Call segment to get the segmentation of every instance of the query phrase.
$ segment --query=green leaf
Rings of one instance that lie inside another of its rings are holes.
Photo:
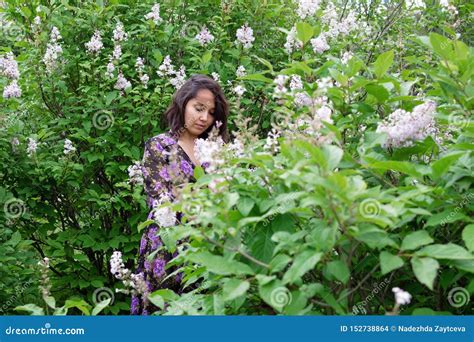
[[[254,73],[256,74],[251,74],[241,77],[241,79],[246,80],[260,81],[263,82],[268,83],[272,83],[273,81],[269,78],[265,77],[264,75],[259,73]]]
[[[137,228],[138,232],[141,232],[142,230],[155,222],[155,221],[151,219],[149,220],[148,220],[139,224]]]
[[[92,311],[92,316],[98,315],[104,308],[108,306],[112,299],[113,298],[108,298],[100,302],[96,305]]]
[[[202,64],[205,65],[209,62],[212,56],[212,55],[211,51],[207,51],[202,57]]]
[[[347,266],[344,262],[340,260],[336,260],[336,261],[329,262],[327,265],[327,271],[338,280],[345,284],[349,280],[350,276],[350,272],[348,267]]]
[[[255,201],[252,198],[248,197],[242,197],[237,204],[237,208],[242,215],[244,216],[248,216],[248,215],[254,206],[255,205]]]
[[[297,280],[301,278],[304,274],[310,270],[312,270],[322,257],[323,253],[317,252],[307,249],[301,253],[296,256],[293,263],[288,270],[284,275],[283,280],[284,283],[293,283]]]
[[[377,78],[379,78],[385,74],[388,70],[392,64],[394,59],[394,54],[393,50],[391,50],[386,52],[379,55],[375,62],[374,61],[373,66],[374,73],[375,73]]]
[[[66,300],[64,307],[68,309],[69,308],[76,308],[86,315],[90,315],[90,306],[88,303],[81,299],[72,299],[70,300]]]
[[[43,299],[50,308],[55,309],[56,307],[56,302],[54,297],[50,296],[43,296]]]
[[[433,286],[437,273],[439,266],[438,261],[432,258],[423,258],[413,257],[411,260],[412,267],[415,275],[419,282],[427,286],[431,290],[433,290]]]
[[[380,169],[385,171],[392,170],[397,171],[416,177],[422,177],[422,173],[418,170],[413,163],[401,161],[381,161],[368,164],[368,167],[376,169]]]
[[[474,260],[474,255],[468,252],[467,250],[460,246],[452,243],[449,243],[444,245],[440,244],[436,244],[425,247],[414,254],[418,256],[423,256],[430,257],[438,259],[463,260]]]
[[[382,275],[386,274],[394,270],[403,266],[404,262],[402,258],[398,256],[385,251],[380,252],[380,262],[382,273]]]
[[[44,315],[44,310],[38,306],[34,304],[25,304],[27,305],[18,306],[14,308],[14,310],[19,311],[26,311],[31,313],[31,315]]]
[[[205,175],[203,168],[200,166],[196,166],[194,169],[194,178],[197,180],[203,176]]]
[[[269,265],[271,269],[272,272],[278,272],[284,269],[288,264],[291,260],[291,259],[288,255],[284,254],[278,254],[278,255],[274,257],[271,261]]]
[[[474,252],[474,224],[469,224],[471,225],[468,225],[464,228],[462,233],[462,237],[468,250],[472,252]]]
[[[238,279],[230,279],[225,282],[225,283],[223,287],[223,300],[225,301],[229,301],[241,296],[245,294],[249,288],[251,284],[247,281]]]
[[[463,152],[459,152],[461,153],[452,154],[444,157],[438,160],[431,165],[432,169],[433,178],[436,180],[437,179],[446,173],[449,169],[461,156],[466,154]]]
[[[164,308],[165,302],[162,296],[154,292],[155,293],[150,294],[148,297],[151,303],[163,310]]]
[[[402,241],[401,250],[412,250],[416,249],[421,246],[425,245],[430,244],[434,241],[426,230],[419,230],[421,231],[416,231],[407,235]]]
[[[429,37],[429,40],[433,49],[435,53],[441,57],[446,60],[450,60],[454,57],[453,50],[453,46],[451,41],[445,37],[437,33],[431,33]]]
[[[261,275],[257,275],[257,279],[259,283],[259,294],[262,299],[269,305],[279,312],[282,312],[285,306],[291,303],[292,298],[291,293],[283,284],[280,280],[276,279],[271,279],[275,277],[268,277]]]
[[[253,274],[252,269],[248,265],[238,261],[225,259],[224,257],[220,256],[207,252],[198,252],[189,256],[189,259],[193,262],[198,263],[204,266],[211,272],[222,275],[229,275],[236,274],[240,275],[249,274]]]
[[[314,29],[310,24],[303,22],[296,23],[297,38],[303,42],[303,44],[306,44],[312,37],[314,33]]]

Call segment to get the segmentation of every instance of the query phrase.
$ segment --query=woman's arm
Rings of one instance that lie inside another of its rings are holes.
[[[145,149],[142,161],[142,168],[144,180],[144,189],[148,196],[148,204],[150,208],[154,207],[160,202],[165,199],[165,196],[172,197],[172,187],[171,180],[168,169],[168,158],[169,152],[160,142],[159,136],[157,137],[153,137],[147,140],[145,144]]]

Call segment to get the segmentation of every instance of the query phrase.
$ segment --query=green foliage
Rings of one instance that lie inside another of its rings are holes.
[[[474,295],[473,149],[474,69],[473,39],[469,21],[472,5],[457,1],[457,18],[431,5],[421,15],[390,2],[382,13],[362,1],[348,4],[374,29],[371,34],[362,37],[354,34],[330,41],[330,49],[319,55],[313,51],[311,41],[325,31],[320,20],[323,10],[304,20],[296,16],[294,2],[257,1],[205,2],[166,1],[161,4],[162,24],[143,19],[154,4],[134,1],[88,2],[79,6],[69,1],[49,2],[8,0],[2,12],[18,31],[9,31],[0,38],[1,55],[12,50],[20,67],[21,98],[0,99],[2,126],[0,130],[0,203],[18,208],[19,214],[6,209],[0,212],[0,297],[4,314],[129,314],[130,297],[121,293],[92,307],[95,291],[100,288],[123,288],[108,270],[111,252],[122,250],[127,268],[134,269],[142,230],[150,224],[143,186],[128,183],[127,168],[142,157],[144,141],[166,129],[161,117],[176,90],[166,78],[155,75],[165,56],[170,55],[175,66],[185,65],[187,74],[217,72],[231,105],[229,128],[232,133],[250,131],[253,138],[244,157],[228,159],[218,174],[205,174],[200,166],[194,170],[197,182],[182,189],[186,200],[175,208],[192,219],[161,233],[167,249],[174,251],[178,240],[187,237],[186,248],[171,262],[180,266],[186,285],[203,284],[195,290],[179,295],[166,288],[155,292],[149,298],[164,315],[195,314],[349,314],[360,301],[368,314],[384,314],[395,306],[391,287],[402,287],[414,296],[402,314],[472,313],[472,303],[457,307],[450,305],[450,290],[459,286]],[[302,78],[305,91],[311,95],[323,92],[319,81],[327,77],[338,84],[324,92],[331,104],[332,122],[324,122],[318,132],[331,140],[279,138],[279,151],[270,154],[263,146],[268,132],[282,116],[286,125],[312,111],[307,107],[295,109],[292,97],[274,98],[275,76],[297,74]],[[376,132],[378,124],[397,108],[410,111],[426,98],[437,100],[436,120],[446,138],[441,144],[430,137],[403,148],[383,147],[388,137]],[[43,60],[52,26],[57,26],[61,34],[62,58],[54,72],[48,75]],[[104,76],[113,48],[112,32],[119,19],[130,37],[121,43],[123,52],[112,80]],[[37,260],[50,257],[52,296],[38,297]],[[236,30],[248,21],[256,39],[250,51],[234,44]],[[105,49],[97,55],[87,54],[84,45],[98,28],[102,34]],[[284,47],[287,33],[294,26],[302,46],[288,54]],[[205,23],[216,39],[203,48],[194,37]],[[150,81],[145,89],[134,66],[137,57],[143,57]],[[122,94],[114,88],[118,69],[134,84]],[[30,158],[27,153],[28,138],[35,138],[40,146]],[[63,154],[65,137],[72,141],[77,150],[71,154]],[[213,190],[208,184],[226,175],[221,192]],[[248,91],[239,98],[231,89],[242,83]],[[31,25],[38,14],[43,22],[36,34]],[[248,75],[236,79],[235,72],[242,64]],[[340,57],[348,50],[355,56],[343,64]],[[250,121],[242,126],[241,116]]]

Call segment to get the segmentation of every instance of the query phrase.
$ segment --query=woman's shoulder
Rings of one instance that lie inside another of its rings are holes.
[[[167,131],[154,136],[150,138],[146,141],[145,146],[156,147],[160,150],[162,149],[160,148],[165,148],[172,145],[177,144],[177,141],[170,131]]]

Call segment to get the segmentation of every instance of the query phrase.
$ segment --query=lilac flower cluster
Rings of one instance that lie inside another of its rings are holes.
[[[88,53],[93,54],[98,54],[103,47],[103,45],[101,35],[99,30],[96,30],[94,34],[91,38],[89,42],[85,43],[86,48]]]
[[[247,49],[251,48],[255,39],[253,35],[253,31],[251,27],[250,28],[246,22],[244,25],[237,30],[236,35],[238,43],[242,44],[243,48]]]
[[[202,47],[208,44],[214,40],[214,36],[211,34],[207,28],[208,27],[203,27],[203,29],[196,35],[195,39],[197,39]]]
[[[57,27],[53,26],[52,30],[50,34],[50,41],[47,45],[47,49],[43,58],[43,62],[44,62],[46,67],[46,71],[49,73],[53,72],[57,65],[58,60],[63,51],[58,41],[62,38]]]
[[[397,109],[378,125],[376,132],[381,133],[386,133],[388,137],[383,147],[403,147],[412,146],[414,142],[422,140],[430,135],[435,138],[438,131],[435,125],[434,116],[436,105],[434,101],[428,101],[415,107],[411,113],[402,109]]]
[[[21,90],[17,82],[19,78],[20,74],[18,64],[14,58],[14,54],[12,52],[8,52],[4,57],[0,58],[0,75],[6,77],[12,81],[4,88],[3,97],[6,99],[15,97],[16,98],[21,97]]]

